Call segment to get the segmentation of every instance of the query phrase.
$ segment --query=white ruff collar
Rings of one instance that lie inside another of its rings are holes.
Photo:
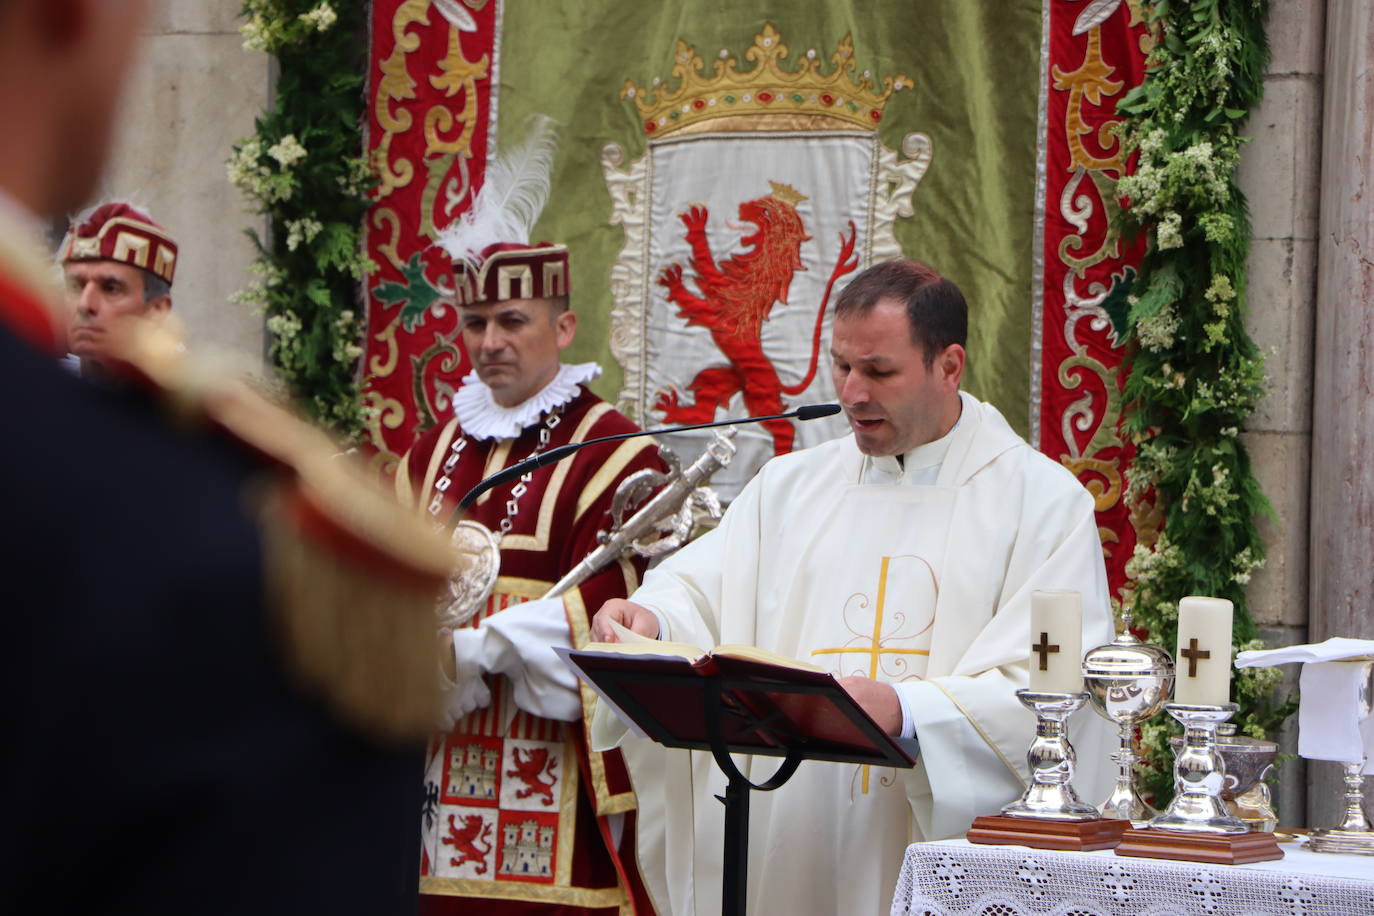
[[[475,371],[469,373],[453,397],[454,410],[464,433],[480,440],[515,438],[525,428],[538,422],[544,414],[573,400],[578,394],[579,386],[600,376],[602,370],[595,362],[574,365],[562,364],[554,378],[538,392],[516,406],[506,407],[496,403],[488,386],[479,379]]]

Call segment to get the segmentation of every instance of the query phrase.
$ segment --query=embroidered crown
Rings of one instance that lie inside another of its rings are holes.
[[[713,67],[715,76],[706,76],[704,60],[691,45],[678,40],[671,74],[680,81],[676,89],[669,91],[656,76],[649,87],[637,86],[628,79],[620,97],[633,100],[642,118],[645,132],[653,137],[670,134],[694,124],[733,115],[812,115],[835,129],[876,129],[891,94],[915,86],[907,75],[883,77],[881,92],[867,69],[856,82],[853,75],[857,68],[852,39],[847,34],[830,57],[834,68],[828,73],[821,72],[823,64],[815,49],[808,50],[792,71],[784,70],[781,64],[790,51],[771,24],[766,24],[744,56],[757,64],[745,73],[738,70],[738,60],[723,49]]]
[[[788,184],[769,180],[772,191],[770,196],[793,207],[809,198]]]

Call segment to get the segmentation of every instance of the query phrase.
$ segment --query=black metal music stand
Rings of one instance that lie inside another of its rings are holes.
[[[728,780],[725,797],[716,796],[725,806],[722,912],[726,916],[744,916],[746,911],[750,791],[772,791],[786,783],[804,759],[905,768],[913,767],[918,749],[916,740],[889,737],[831,675],[732,658],[712,657],[719,671],[707,675],[686,660],[655,657],[659,670],[633,670],[625,661],[643,657],[617,656],[609,668],[597,665],[612,657],[605,653],[560,651],[620,712],[653,740],[667,747],[709,751]],[[784,761],[766,782],[753,783],[742,774],[731,757],[732,753],[782,757]],[[699,695],[700,721],[692,713],[692,695]]]

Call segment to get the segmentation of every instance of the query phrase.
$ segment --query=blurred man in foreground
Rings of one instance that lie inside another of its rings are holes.
[[[99,388],[58,368],[60,299],[41,245],[43,223],[76,209],[93,191],[104,160],[110,124],[142,12],[142,0],[0,0],[0,339],[0,389],[10,394],[9,437],[0,457],[0,548],[6,574],[0,724],[0,912],[397,914],[414,910],[413,824],[421,743],[438,710],[431,606],[450,568],[447,547],[348,476],[321,437],[222,378],[189,379],[170,342],[121,323],[103,362],[127,383]]]

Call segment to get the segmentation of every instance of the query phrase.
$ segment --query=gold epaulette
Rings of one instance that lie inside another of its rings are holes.
[[[301,688],[316,696],[345,721],[372,736],[383,740],[422,740],[433,731],[440,698],[435,602],[456,563],[447,539],[404,509],[320,431],[257,393],[233,373],[216,372],[183,357],[177,334],[166,324],[136,322],[119,333],[120,357],[132,377],[151,388],[181,422],[204,427],[259,455],[269,473],[248,497],[261,525],[266,594],[286,668]]]

